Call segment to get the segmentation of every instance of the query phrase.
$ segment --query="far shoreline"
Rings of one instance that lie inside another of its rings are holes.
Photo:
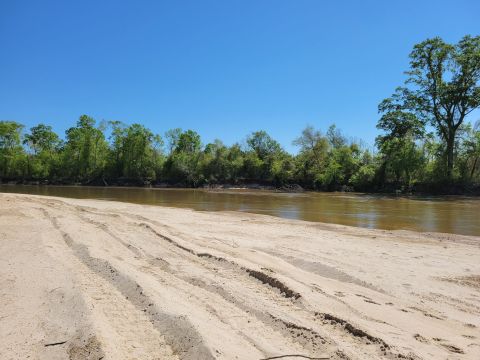
[[[386,189],[359,191],[351,189],[317,190],[309,188],[304,188],[297,184],[292,184],[281,186],[266,185],[257,183],[251,184],[207,184],[195,187],[178,184],[158,183],[141,185],[133,182],[121,184],[117,183],[112,184],[90,183],[47,183],[40,181],[8,181],[2,182],[0,178],[0,186],[23,186],[56,187],[113,188],[164,190],[197,190],[214,192],[235,191],[247,190],[272,193],[287,193],[333,194],[344,194],[365,195],[408,198],[434,197],[480,197],[480,185],[471,189],[461,188],[456,185],[453,185],[452,191],[409,191]]]

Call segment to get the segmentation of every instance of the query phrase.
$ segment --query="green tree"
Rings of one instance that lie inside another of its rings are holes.
[[[153,134],[150,130],[139,124],[133,124],[128,126],[118,121],[111,121],[109,124],[112,129],[110,139],[110,153],[108,166],[110,175],[114,178],[123,178],[138,181],[138,182],[155,180],[160,174],[164,158],[162,152],[163,142],[162,138],[158,135]]]
[[[200,151],[201,145],[200,135],[192,130],[187,130],[179,135],[178,140],[176,146],[173,151],[177,152],[196,153]]]
[[[281,159],[285,157],[285,153],[278,142],[271,137],[268,133],[262,130],[254,132],[248,136],[246,141],[249,151],[245,154],[244,163],[247,176],[251,179],[266,181],[274,181],[275,176],[271,170],[278,169],[279,165],[278,163],[274,168],[274,163],[281,161]]]
[[[311,187],[316,186],[317,181],[327,164],[328,159],[329,143],[327,138],[323,136],[321,132],[315,129],[311,126],[307,126],[302,132],[301,136],[294,140],[293,144],[300,147],[300,151],[295,160],[296,162],[297,181],[306,186]]]
[[[371,162],[364,162],[352,176],[350,179],[350,183],[357,191],[372,190],[372,185],[374,184],[377,168],[375,164]]]
[[[40,124],[31,128],[29,133],[24,136],[23,143],[28,146],[33,154],[28,156],[28,161],[29,175],[34,178],[41,178],[45,179],[57,176],[58,166],[58,153],[61,145],[61,141],[57,134],[53,131],[51,126]]]
[[[132,124],[125,130],[122,145],[122,152],[123,156],[122,160],[123,170],[123,176],[130,179],[143,180],[143,179],[150,180],[155,179],[156,172],[155,169],[155,158],[156,150],[154,147],[154,143],[155,137],[153,133],[140,124]]]
[[[480,37],[465,36],[455,45],[448,44],[438,37],[426,40],[416,45],[410,55],[410,70],[406,73],[408,77],[405,83],[405,87],[398,88],[392,98],[385,100],[381,106],[381,111],[389,113],[394,112],[401,112],[415,117],[424,125],[431,124],[445,143],[446,163],[445,173],[448,179],[452,178],[454,163],[454,150],[457,131],[464,121],[467,115],[480,106],[480,89],[479,85],[480,73]],[[400,119],[398,115],[393,119]]]
[[[155,134],[153,137],[152,147],[153,157],[153,165],[155,174],[155,178],[157,179],[161,178],[163,165],[165,161],[165,154],[163,153],[164,145],[164,141],[162,137],[158,134]]]
[[[204,182],[205,178],[201,171],[201,160],[202,156],[201,152],[201,140],[199,134],[192,130],[187,130],[179,135],[172,153],[169,156],[165,163],[165,172],[170,180],[176,183],[182,183],[191,186],[197,186]]]
[[[341,131],[337,128],[335,124],[333,124],[328,128],[326,136],[330,144],[333,148],[340,148],[346,146],[347,142],[347,140],[343,135]]]
[[[24,143],[30,147],[34,152],[36,154],[43,152],[52,152],[58,149],[61,142],[57,134],[53,131],[51,126],[40,124],[31,128],[30,129],[30,133],[25,135],[24,139]]]
[[[392,99],[385,99],[379,106],[379,112],[383,113],[376,127],[385,133],[377,137],[376,142],[378,148],[379,148],[382,161],[380,168],[380,180],[383,184],[391,179],[398,184],[403,182],[407,186],[411,186],[415,175],[419,175],[419,170],[424,164],[424,158],[421,151],[415,142],[421,140],[426,136],[425,129],[425,124],[418,118],[416,114],[406,111],[400,107],[397,107]]]
[[[461,148],[462,148],[461,156],[462,162],[462,167],[463,171],[461,172],[464,178],[468,181],[472,182],[476,180],[480,180],[480,120],[473,127],[469,125],[465,127],[464,132],[464,137]]]
[[[24,126],[14,121],[0,121],[0,178],[13,178],[20,175],[23,176],[24,168],[23,169],[24,153],[21,144],[21,133]]]
[[[203,159],[202,160],[202,172],[207,180],[214,183],[219,182],[223,182],[231,178],[230,170],[228,166],[228,161],[227,157],[228,153],[228,149],[221,141],[217,139],[212,143],[210,143],[205,146]]]
[[[383,156],[383,180],[388,180],[390,176],[396,184],[402,183],[408,186],[412,185],[414,179],[420,178],[420,173],[424,167],[424,160],[422,152],[411,137],[404,137],[402,138],[393,138],[383,139],[379,144],[380,151]]]
[[[236,143],[230,147],[227,152],[226,157],[229,179],[235,183],[244,178],[245,178],[245,174],[243,172],[245,161],[244,162],[245,157],[244,153],[241,148],[240,144]]]
[[[95,120],[87,115],[82,115],[79,119],[76,127],[69,128],[66,132],[66,142],[63,154],[63,160],[67,177],[75,179],[76,181],[89,182],[99,177],[103,177],[107,155],[108,145],[107,145],[102,127],[96,127]]]
[[[109,138],[110,142],[109,153],[107,165],[107,170],[109,178],[116,178],[123,177],[123,145],[124,139],[126,135],[126,125],[120,121],[109,121],[108,125],[109,125],[111,129],[111,133]]]
[[[171,154],[177,147],[180,136],[182,133],[182,129],[180,128],[169,129],[165,134],[165,136],[167,143],[167,148],[168,154]]]
[[[264,131],[257,131],[248,136],[246,141],[249,148],[255,152],[259,158],[259,159],[264,160],[268,157],[282,152],[280,144]]]
[[[274,185],[281,186],[287,184],[293,180],[295,171],[295,162],[292,156],[286,152],[282,152],[275,156],[270,163],[270,167],[269,172]]]

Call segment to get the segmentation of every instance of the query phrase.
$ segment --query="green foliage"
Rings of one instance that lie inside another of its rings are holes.
[[[330,145],[334,148],[339,148],[343,147],[347,144],[347,140],[343,135],[339,129],[337,129],[335,124],[333,124],[328,128],[326,136]]]
[[[60,159],[58,153],[61,145],[61,141],[57,134],[53,131],[51,126],[40,124],[31,128],[29,133],[24,136],[23,144],[26,145],[30,152],[27,156],[28,175],[34,179],[40,179],[57,178],[59,175],[57,171],[59,167],[59,163]]]
[[[177,143],[174,149],[176,153],[184,152],[192,154],[199,152],[201,147],[200,135],[192,130],[187,130],[179,135]]]
[[[95,127],[96,123],[94,119],[86,115],[82,115],[79,119],[76,127],[69,128],[66,132],[66,142],[63,153],[62,162],[64,170],[64,176],[75,181],[79,181],[88,183],[96,178],[104,176],[108,147],[104,134],[104,127]]]
[[[377,167],[372,164],[364,164],[358,168],[358,170],[354,173],[350,179],[350,184],[356,189],[362,191],[366,190],[371,189],[371,186],[374,181],[376,175]]]
[[[274,185],[281,186],[288,184],[292,180],[295,170],[295,164],[294,160],[292,156],[284,152],[282,152],[279,157],[274,157],[270,163],[270,167],[269,171],[271,175],[269,177]]]
[[[247,139],[247,144],[250,150],[254,151],[257,156],[260,160],[264,161],[273,156],[282,152],[280,144],[272,138],[264,131],[258,131],[251,134]]]
[[[27,145],[34,151],[35,155],[42,152],[54,152],[60,146],[61,142],[57,134],[53,132],[52,127],[42,124],[38,124],[40,125],[35,126],[30,129],[30,133],[25,135],[23,143]]]
[[[294,156],[284,151],[278,142],[264,131],[257,131],[247,136],[245,149],[237,143],[229,146],[217,140],[202,147],[200,137],[195,131],[169,131],[166,136],[168,153],[164,155],[162,138],[140,124],[126,125],[117,121],[96,125],[95,119],[83,115],[74,127],[67,129],[64,144],[50,127],[42,124],[33,127],[22,137],[23,126],[14,122],[0,122],[0,175],[2,179],[25,179],[60,182],[142,184],[157,182],[166,182],[177,185],[198,187],[205,184],[240,183],[250,183],[254,182],[279,186],[298,184],[306,188],[330,191],[348,189],[367,191],[390,185],[409,188],[418,183],[431,183],[435,179],[440,179],[445,163],[444,146],[435,135],[421,132],[416,118],[391,113],[378,124],[387,133],[377,138],[378,155],[373,154],[355,142],[349,140],[332,124],[324,135],[309,125],[293,143],[300,148],[298,154]],[[480,135],[479,126],[473,127],[465,125],[460,128],[457,138],[457,175],[465,183],[474,183],[480,181]],[[108,142],[105,137],[106,131],[109,135]]]
[[[471,126],[467,126],[463,129],[464,139],[460,144],[461,150],[459,154],[459,171],[463,181],[468,182],[480,182],[480,121],[472,128]]]
[[[371,161],[371,155],[366,151],[362,151],[359,145],[353,142],[349,143],[345,136],[337,129],[335,125],[331,125],[328,130],[326,136],[323,136],[321,132],[309,126],[304,129],[301,136],[294,141],[294,144],[300,146],[300,152],[297,158],[297,178],[299,183],[303,183],[306,186],[312,186],[317,189],[328,190],[338,190],[348,185],[352,185],[351,179],[363,165]]]
[[[182,129],[180,128],[169,129],[165,134],[165,137],[167,141],[168,153],[171,154],[174,150],[177,147],[180,136],[182,133]]]
[[[383,115],[379,123],[378,127],[386,131],[390,137],[400,136],[406,132],[416,136],[422,136],[424,132],[424,127],[428,125],[433,127],[444,145],[445,160],[444,172],[447,179],[452,180],[454,176],[454,170],[457,134],[467,115],[480,106],[480,36],[474,37],[466,36],[456,44],[448,44],[439,38],[428,39],[416,45],[410,55],[410,69],[407,73],[408,77],[405,83],[405,87],[398,88],[392,97],[383,101],[379,106],[379,110]]]
[[[206,179],[209,183],[221,183],[231,179],[232,175],[229,170],[228,161],[228,149],[221,141],[217,139],[214,143],[206,144],[204,152],[201,167],[201,171],[204,175]]]
[[[227,168],[227,172],[230,176],[226,180],[235,183],[242,179],[244,166],[244,155],[239,144],[237,143],[230,147],[226,156]]]
[[[172,151],[165,164],[165,174],[168,179],[175,183],[191,186],[200,186],[204,181],[205,177],[200,171],[202,164],[201,142],[199,134],[192,130],[188,130],[184,132],[180,132],[175,129],[174,133],[167,134]]]
[[[392,181],[398,184],[402,183],[408,186],[412,186],[414,179],[419,179],[425,164],[422,152],[412,139],[408,137],[404,137],[402,138],[398,138],[384,139],[380,144],[380,150],[383,156],[384,166],[383,181]]]
[[[321,132],[316,130],[312,126],[307,126],[302,132],[301,136],[294,140],[293,144],[300,147],[300,151],[296,159],[297,166],[296,167],[296,176],[297,182],[301,183],[309,187],[318,187],[318,185],[324,183],[321,180],[321,174],[327,165],[328,161],[329,142],[326,137],[322,136]]]
[[[279,176],[278,172],[274,173],[274,171],[278,171],[284,165],[279,163],[286,155],[280,144],[264,131],[257,131],[249,135],[246,141],[248,149],[245,155],[245,159],[244,163],[246,176],[251,180],[268,181],[268,182],[283,181]]]
[[[21,146],[21,133],[24,126],[14,121],[0,121],[0,177],[7,178],[23,177],[25,175],[26,157],[22,147]]]
[[[192,154],[185,152],[174,152],[167,160],[165,164],[165,171],[167,177],[172,183],[196,187],[202,184],[204,179],[203,174],[199,171],[200,159],[200,153]]]
[[[160,173],[162,165],[164,161],[164,156],[162,152],[163,142],[162,138],[158,135],[153,134],[150,130],[139,124],[134,124],[127,126],[120,122],[109,122],[112,129],[109,159],[107,162],[108,174],[110,178],[121,178],[139,183],[152,181],[156,179]]]
[[[153,140],[154,137],[153,133],[140,124],[133,124],[126,129],[124,134],[122,146],[122,167],[123,171],[122,175],[127,178],[134,179],[155,179],[154,157]]]

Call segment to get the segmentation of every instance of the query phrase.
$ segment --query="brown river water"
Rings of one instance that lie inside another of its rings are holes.
[[[85,199],[94,199],[118,201],[142,204],[187,208],[203,211],[239,211],[269,215],[285,218],[391,230],[396,229],[414,230],[425,232],[438,232],[480,236],[480,198],[463,196],[401,197],[351,193],[320,193],[314,192],[292,193],[252,190],[223,190],[215,191],[199,189],[165,189],[65,186],[0,185],[0,192],[32,194]]]

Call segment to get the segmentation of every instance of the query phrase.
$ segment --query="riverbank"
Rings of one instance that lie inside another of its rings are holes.
[[[48,359],[258,359],[291,354],[338,359],[379,359],[383,358],[438,359],[478,359],[480,352],[480,237],[374,230],[282,219],[266,216],[233,212],[216,213],[94,200],[83,200],[0,193],[0,320],[0,357],[7,359],[33,358]]]
[[[0,185],[9,185],[14,186],[18,185],[33,186],[77,186],[107,188],[143,188],[166,189],[200,189],[216,191],[243,190],[256,190],[280,192],[293,193],[300,193],[305,191],[312,192],[325,192],[330,193],[334,192],[351,193],[360,192],[368,194],[404,196],[442,196],[446,195],[461,196],[480,196],[480,184],[456,183],[419,183],[411,187],[407,187],[392,183],[381,186],[376,186],[364,187],[355,189],[354,187],[345,185],[333,187],[328,189],[315,188],[305,185],[295,184],[274,185],[271,183],[240,182],[236,184],[230,183],[222,183],[204,184],[196,186],[188,186],[184,184],[178,183],[157,182],[133,180],[112,180],[98,179],[87,183],[63,181],[33,180],[25,180],[23,179],[11,180],[0,179]]]

